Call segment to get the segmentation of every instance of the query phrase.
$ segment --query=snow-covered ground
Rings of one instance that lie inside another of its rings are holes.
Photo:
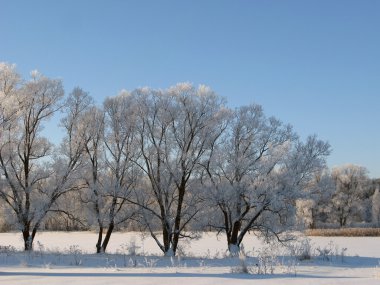
[[[21,233],[0,233],[0,284],[138,284],[253,284],[324,284],[380,284],[380,237],[312,237],[310,240],[312,259],[301,261],[295,256],[300,254],[300,242],[292,246],[293,252],[288,248],[265,245],[252,235],[245,238],[244,249],[247,256],[244,263],[251,274],[241,273],[242,259],[228,257],[226,251],[226,243],[224,235],[217,236],[212,233],[203,233],[198,240],[194,240],[182,246],[179,256],[174,258],[164,258],[155,243],[149,236],[144,236],[138,233],[114,233],[111,238],[107,254],[95,255],[96,234],[89,232],[41,232],[36,236],[33,253],[28,254],[22,251]],[[20,251],[9,249],[9,244]],[[257,275],[259,271],[268,273]]]

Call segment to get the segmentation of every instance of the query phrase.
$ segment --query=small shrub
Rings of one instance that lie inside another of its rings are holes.
[[[132,239],[127,246],[128,250],[128,254],[132,256],[136,256],[137,254],[137,250],[141,248],[140,247],[136,245],[136,243],[135,239]]]
[[[316,247],[316,251],[319,253],[319,257],[324,261],[331,261],[331,257],[332,253],[331,249],[327,247],[322,248],[318,247],[317,249]]]
[[[128,266],[131,267],[137,267],[137,260],[134,256],[133,259],[131,256],[128,261]],[[125,267],[127,266],[125,262],[124,263]]]
[[[45,246],[39,241],[37,241],[38,251],[37,249],[36,254],[39,254],[40,257],[43,258],[43,255],[45,251]]]
[[[343,264],[344,260],[345,254],[347,250],[347,248],[342,248],[340,254],[341,261]]]
[[[6,254],[8,256],[16,252],[16,248],[14,246],[10,245],[4,246],[0,245],[0,254]]]
[[[107,257],[106,258],[106,263],[105,267],[108,268],[117,268],[117,266],[115,260],[111,258]]]
[[[71,245],[69,248],[68,253],[72,256],[74,260],[73,264],[77,266],[81,265],[82,264],[82,260],[81,258],[82,254],[83,254],[81,249],[80,249],[78,245]]]
[[[334,245],[333,241],[331,241],[324,247],[317,247],[316,250],[319,254],[319,257],[324,261],[332,261],[332,259],[334,255],[334,250],[333,252],[334,246]],[[338,249],[335,245],[335,251],[336,253]]]
[[[137,257],[136,259],[137,253],[137,249],[141,248],[140,247],[136,245],[136,241],[133,239],[128,243],[122,244],[121,247],[121,251],[120,251],[123,257],[124,265],[124,267],[128,267],[126,266],[133,267],[137,267]],[[129,255],[129,259],[127,258]],[[128,259],[128,263],[127,261]]]
[[[147,259],[145,256],[145,263],[147,267],[151,268],[155,267],[158,261],[158,259]]]
[[[287,246],[290,252],[290,255],[301,261],[306,260],[310,260],[312,256],[312,249],[311,240],[308,238],[301,238],[301,239],[294,241],[296,242],[291,243]]]
[[[257,255],[258,260],[257,267],[257,274],[265,274],[263,275],[270,274],[274,274],[275,267],[279,262],[278,263],[277,253],[278,249],[273,245],[271,244],[268,246],[263,248],[259,251],[258,252],[258,257]]]

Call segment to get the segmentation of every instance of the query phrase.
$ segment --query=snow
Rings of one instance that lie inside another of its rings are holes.
[[[182,247],[180,257],[164,257],[155,243],[149,236],[143,236],[138,233],[125,233],[117,232],[112,235],[107,254],[95,255],[96,232],[42,232],[36,235],[33,253],[29,254],[21,251],[23,244],[20,233],[0,233],[0,245],[3,250],[0,251],[0,284],[114,284],[192,284],[263,284],[267,285],[276,284],[380,284],[380,237],[310,237],[310,243],[314,249],[331,249],[330,255],[324,259],[314,250],[312,260],[301,261],[284,256],[277,259],[281,262],[275,266],[275,273],[266,275],[238,273],[241,259],[227,256],[225,235],[217,236],[213,233],[203,233],[199,239],[190,242]],[[247,254],[247,266],[254,271],[259,260],[267,246],[252,235],[245,238],[244,249]],[[20,251],[7,251],[3,248],[11,244]],[[276,250],[274,246],[269,252]]]

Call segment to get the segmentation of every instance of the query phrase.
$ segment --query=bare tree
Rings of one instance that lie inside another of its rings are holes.
[[[147,179],[146,183],[148,194],[137,193],[136,203],[141,207],[143,222],[158,245],[165,255],[175,255],[180,237],[190,237],[185,232],[186,227],[189,223],[199,212],[199,195],[197,195],[196,182],[199,178],[200,164],[206,164],[211,154],[211,150],[224,128],[222,101],[213,91],[203,85],[196,89],[188,83],[179,84],[164,91],[145,89],[135,91],[139,99],[140,120],[138,132],[142,157],[136,162],[146,175]],[[158,222],[162,231],[162,243],[159,239],[155,231]]]

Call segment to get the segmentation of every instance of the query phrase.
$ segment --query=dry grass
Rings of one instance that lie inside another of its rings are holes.
[[[335,236],[354,237],[366,236],[371,237],[379,237],[380,235],[380,228],[343,228],[339,229],[318,229],[306,230],[305,233],[308,236]]]

